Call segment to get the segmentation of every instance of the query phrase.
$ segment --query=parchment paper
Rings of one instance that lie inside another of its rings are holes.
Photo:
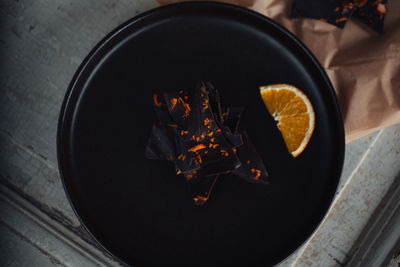
[[[311,19],[289,19],[291,0],[225,0],[219,2],[226,2],[247,7],[263,14],[284,26],[295,35],[312,51],[326,71],[336,91],[345,124],[346,142],[349,142],[367,134],[387,126],[400,122],[400,0],[388,0],[387,15],[385,20],[384,33],[380,34],[353,20],[348,21],[343,30],[322,21]],[[159,0],[160,5],[181,1],[173,0]]]

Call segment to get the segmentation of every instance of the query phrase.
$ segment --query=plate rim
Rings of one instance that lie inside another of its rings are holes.
[[[56,142],[57,148],[57,160],[59,172],[65,193],[73,211],[81,224],[95,242],[114,259],[127,265],[131,265],[124,259],[119,257],[102,243],[87,226],[79,214],[69,192],[67,183],[66,172],[66,168],[63,162],[67,154],[64,147],[66,142],[64,137],[65,131],[70,129],[67,120],[68,111],[71,109],[71,99],[74,93],[77,94],[76,90],[82,91],[76,87],[85,70],[98,53],[109,43],[122,32],[127,29],[143,20],[160,12],[176,9],[188,7],[196,8],[196,6],[208,6],[212,8],[216,7],[230,9],[238,13],[242,12],[255,17],[273,26],[285,35],[301,49],[316,67],[327,87],[326,89],[332,102],[336,114],[338,141],[340,145],[338,149],[338,161],[337,178],[332,189],[329,193],[329,204],[324,205],[325,213],[308,237],[286,257],[273,263],[276,264],[282,262],[291,256],[294,252],[307,243],[319,228],[326,217],[333,202],[340,181],[344,163],[345,147],[345,135],[343,118],[338,99],[333,86],[329,78],[324,69],[311,51],[297,37],[284,27],[270,18],[256,11],[243,7],[226,3],[207,1],[187,1],[156,7],[134,16],[117,26],[100,40],[95,45],[84,58],[72,77],[63,99],[58,118]],[[134,265],[141,263],[135,261]]]

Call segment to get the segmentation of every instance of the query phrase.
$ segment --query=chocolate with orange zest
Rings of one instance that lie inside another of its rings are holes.
[[[387,9],[386,8],[387,0],[364,0],[365,4],[358,9],[357,12],[354,13],[353,17],[357,18],[359,21],[374,29],[376,31],[382,33],[383,31],[384,21]]]
[[[318,0],[293,0],[292,4],[291,17],[295,18],[300,17],[305,17],[317,19],[325,21],[342,29],[350,18],[355,18],[378,32],[383,32],[383,25],[386,12],[386,8],[387,0],[326,0],[322,1]]]
[[[317,19],[325,21],[338,27],[343,28],[354,10],[346,6],[342,7],[342,3],[346,1],[338,0],[322,0],[324,1],[316,0],[293,0],[292,4],[291,17],[295,18],[300,17],[304,17]]]
[[[209,83],[201,83],[197,86],[192,94],[182,91],[152,96],[157,119],[153,128],[146,148],[145,155],[148,159],[160,159],[172,161],[175,165],[176,173],[184,175],[191,189],[194,205],[203,205],[208,199],[215,181],[223,174],[232,173],[251,182],[267,184],[268,180],[268,174],[261,158],[256,151],[245,131],[239,127],[242,112],[244,108],[234,107],[226,107],[221,104],[219,92]]]
[[[194,172],[195,173],[186,174],[184,175],[190,187],[190,189],[194,203],[196,206],[203,205],[208,199],[215,183],[219,176],[219,175],[206,176],[202,176]]]

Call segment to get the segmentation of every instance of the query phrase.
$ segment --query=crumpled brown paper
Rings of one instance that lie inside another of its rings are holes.
[[[336,91],[344,120],[346,137],[346,142],[349,142],[367,134],[387,126],[400,122],[400,0],[388,0],[387,15],[385,19],[384,33],[380,34],[350,19],[343,30],[322,21],[311,19],[289,19],[291,0],[225,0],[219,2],[226,2],[247,7],[263,14],[284,26],[295,35],[312,51],[326,71]],[[179,2],[179,0],[159,0],[160,4]]]

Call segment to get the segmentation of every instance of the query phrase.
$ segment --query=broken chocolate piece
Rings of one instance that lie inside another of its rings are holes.
[[[225,137],[229,140],[233,147],[241,146],[243,143],[242,137],[240,133],[238,132],[238,128],[243,110],[243,108],[237,107],[230,107],[226,108],[224,125],[222,126]]]
[[[190,120],[191,109],[189,103],[189,97],[186,92],[180,91],[182,92],[170,93],[165,93],[164,95],[164,99],[170,116],[177,126],[179,125],[179,129],[182,130],[187,130]]]
[[[172,161],[174,160],[175,152],[175,151],[165,131],[157,125],[153,125],[152,132],[151,132],[149,140],[145,150],[145,154],[146,158],[151,159],[162,159]]]
[[[213,85],[211,83],[207,82],[202,86],[206,86],[205,87],[206,92],[208,92],[209,102],[212,110],[214,114],[215,119],[217,123],[222,125],[224,123],[223,110],[221,105],[219,91],[215,89]]]
[[[249,138],[247,133],[245,130],[241,130],[243,138],[244,144],[237,148],[237,155],[241,162],[241,165],[233,171],[234,174],[239,176],[245,179],[250,182],[256,183],[269,184],[268,174],[262,159],[257,152],[254,146]]]
[[[318,19],[332,24],[340,28],[344,27],[348,19],[353,17],[358,19],[361,22],[378,32],[382,33],[386,9],[387,0],[328,0],[324,1],[312,0],[293,0],[291,15],[292,18],[303,17]]]
[[[386,13],[386,8],[387,0],[365,0],[366,3],[362,6],[355,12],[353,16],[359,20],[361,22],[365,24],[376,31],[380,33],[384,32],[383,31],[384,22]]]
[[[310,0],[293,0],[291,12],[291,18],[300,18],[304,17],[308,18],[321,19],[342,29],[354,11],[351,1],[333,0],[320,1]]]
[[[241,107],[228,107],[226,113],[226,120],[224,124],[230,129],[232,133],[238,133],[240,120],[243,112],[243,108]]]
[[[190,187],[190,190],[192,194],[192,198],[196,206],[203,205],[208,199],[211,193],[213,187],[215,183],[219,176],[220,175],[208,176],[203,177],[196,173],[195,174],[191,173],[184,175]]]

